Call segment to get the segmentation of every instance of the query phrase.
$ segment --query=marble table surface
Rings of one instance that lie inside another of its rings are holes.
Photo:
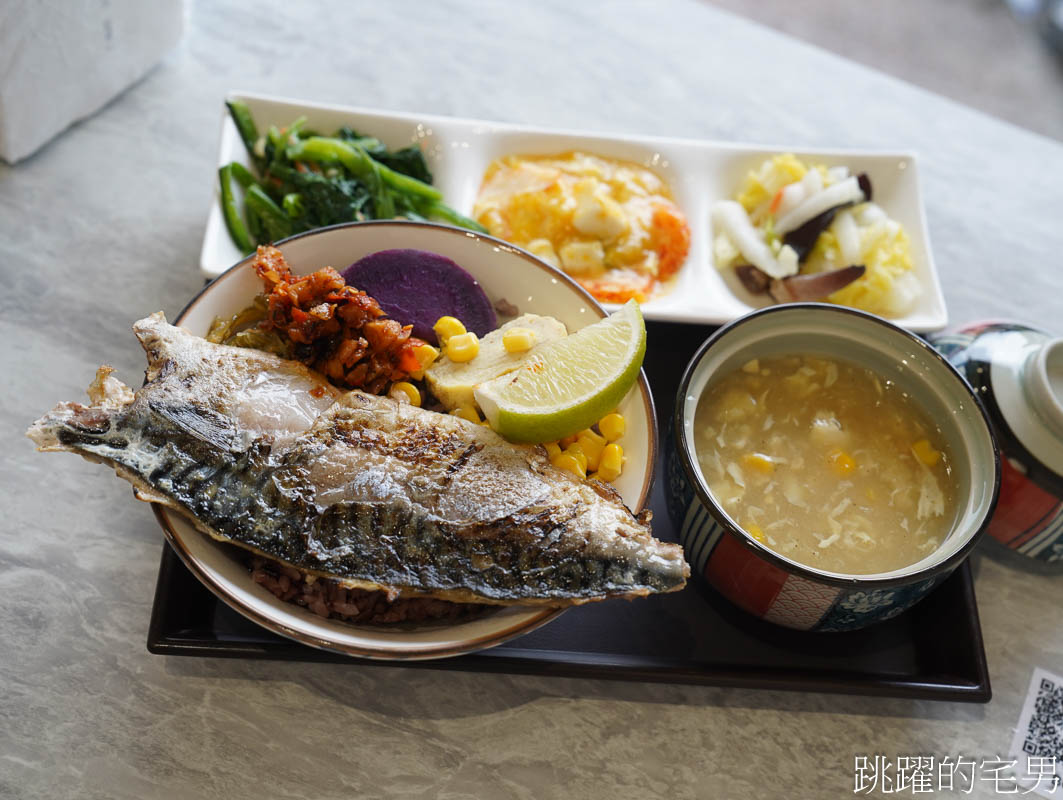
[[[1031,576],[976,554],[976,585],[994,696],[988,705],[372,667],[159,657],[146,652],[145,640],[162,539],[148,506],[131,500],[128,486],[76,457],[37,455],[21,432],[57,400],[79,397],[102,360],[135,381],[144,359],[128,328],[133,319],[160,308],[172,316],[199,287],[198,252],[213,185],[222,97],[233,88],[320,101],[569,128],[789,145],[914,150],[921,160],[930,234],[953,321],[1012,316],[1059,332],[1063,146],[696,2],[580,2],[286,3],[264,0],[254,4],[192,2],[184,41],[143,81],[16,168],[0,166],[0,334],[16,344],[1,355],[7,380],[0,401],[4,506],[0,559],[0,796],[13,798],[354,797],[365,798],[836,797],[852,793],[854,754],[949,754],[974,757],[1005,753],[1034,667],[1063,673],[1063,577]]]

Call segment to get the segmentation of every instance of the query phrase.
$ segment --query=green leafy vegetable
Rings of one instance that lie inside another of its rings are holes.
[[[258,139],[257,129],[249,110],[246,105],[235,101],[227,102],[230,114],[252,159],[256,167],[261,167],[263,159],[255,152]]]
[[[390,152],[385,151],[379,154],[373,154],[374,158],[394,171],[414,178],[427,184],[432,184],[433,176],[429,170],[423,154],[419,147],[411,146]]]
[[[284,130],[273,126],[261,136],[246,104],[230,100],[228,108],[258,176],[236,161],[219,169],[223,215],[233,241],[245,254],[260,244],[331,224],[368,219],[388,219],[398,216],[413,220],[435,220],[485,233],[483,226],[442,203],[442,194],[431,185],[432,175],[421,150],[414,145],[391,152],[377,139],[343,126],[330,137],[305,129],[306,118],[299,118]],[[244,214],[241,218],[235,183],[243,190]]]
[[[274,202],[259,185],[253,184],[246,189],[245,196],[245,203],[258,217],[271,240],[278,240],[293,234],[291,220],[287,213]]]
[[[219,173],[221,204],[224,218],[231,237],[236,246],[245,254],[254,249],[254,245],[247,227],[241,219],[232,187],[233,173],[233,163],[220,168]]]

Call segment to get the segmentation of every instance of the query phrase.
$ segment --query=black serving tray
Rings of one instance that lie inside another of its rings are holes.
[[[486,651],[443,660],[401,662],[407,667],[847,693],[988,703],[991,691],[970,567],[966,562],[924,600],[897,618],[864,630],[845,633],[810,633],[793,631],[757,620],[733,606],[696,578],[681,592],[632,601],[610,601],[573,608],[542,628]],[[163,551],[148,636],[148,651],[159,654],[333,662],[346,662],[355,667],[392,663],[357,658],[304,646],[263,629],[222,603],[187,570],[167,544]],[[669,420],[681,372],[711,328],[648,322],[649,349],[644,366],[654,393],[662,435]],[[676,542],[666,509],[661,480],[650,495],[656,537]]]

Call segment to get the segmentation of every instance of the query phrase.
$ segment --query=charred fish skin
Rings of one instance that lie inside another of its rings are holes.
[[[344,408],[337,409],[335,424],[318,426],[276,465],[269,447],[258,440],[245,450],[235,452],[223,446],[214,415],[195,408],[160,408],[151,405],[113,416],[103,431],[97,415],[83,415],[57,435],[64,446],[123,468],[169,498],[220,537],[313,573],[430,593],[469,591],[481,601],[501,603],[534,600],[570,600],[665,591],[676,587],[677,574],[641,557],[641,545],[606,553],[580,541],[581,547],[561,548],[566,532],[582,510],[551,505],[534,505],[490,521],[450,521],[428,513],[398,496],[378,501],[342,501],[321,507],[305,480],[315,457],[343,433]],[[446,466],[453,475],[470,462],[465,450]],[[199,421],[201,436],[191,432]]]
[[[679,547],[654,540],[646,523],[632,515],[611,489],[581,482],[550,466],[541,449],[513,446],[478,425],[358,392],[323,398],[330,406],[309,423],[300,409],[281,430],[247,422],[256,395],[247,386],[263,385],[261,369],[284,376],[281,383],[316,392],[320,377],[270,356],[207,343],[168,325],[157,315],[137,323],[135,328],[149,356],[148,382],[133,398],[105,399],[95,406],[64,404],[32,426],[30,434],[42,449],[66,449],[111,465],[146,497],[178,508],[208,534],[313,573],[341,579],[354,586],[468,602],[565,605],[616,596],[632,597],[682,588],[689,571]]]

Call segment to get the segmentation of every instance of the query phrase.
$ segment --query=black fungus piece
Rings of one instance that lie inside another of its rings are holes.
[[[872,185],[868,174],[865,172],[857,175],[858,184],[864,195],[864,201],[869,203],[872,199]]]
[[[796,251],[799,262],[803,262],[814,247],[821,233],[829,227],[838,211],[850,204],[843,204],[829,209],[814,217],[799,227],[785,234],[783,241],[784,245],[788,245]]]
[[[865,267],[860,264],[839,269],[815,274],[790,276],[784,279],[771,281],[769,291],[775,302],[796,302],[820,300],[843,288],[864,275]]]
[[[829,209],[814,217],[799,227],[785,234],[783,243],[792,247],[797,254],[799,262],[803,262],[814,247],[821,233],[828,228],[839,211],[855,203],[843,203]],[[864,196],[863,201],[870,201],[872,197],[872,187],[870,179],[867,173],[860,173],[857,177],[858,185]]]
[[[753,294],[762,294],[768,291],[771,281],[771,277],[755,266],[746,264],[735,266],[735,273],[746,290]]]

